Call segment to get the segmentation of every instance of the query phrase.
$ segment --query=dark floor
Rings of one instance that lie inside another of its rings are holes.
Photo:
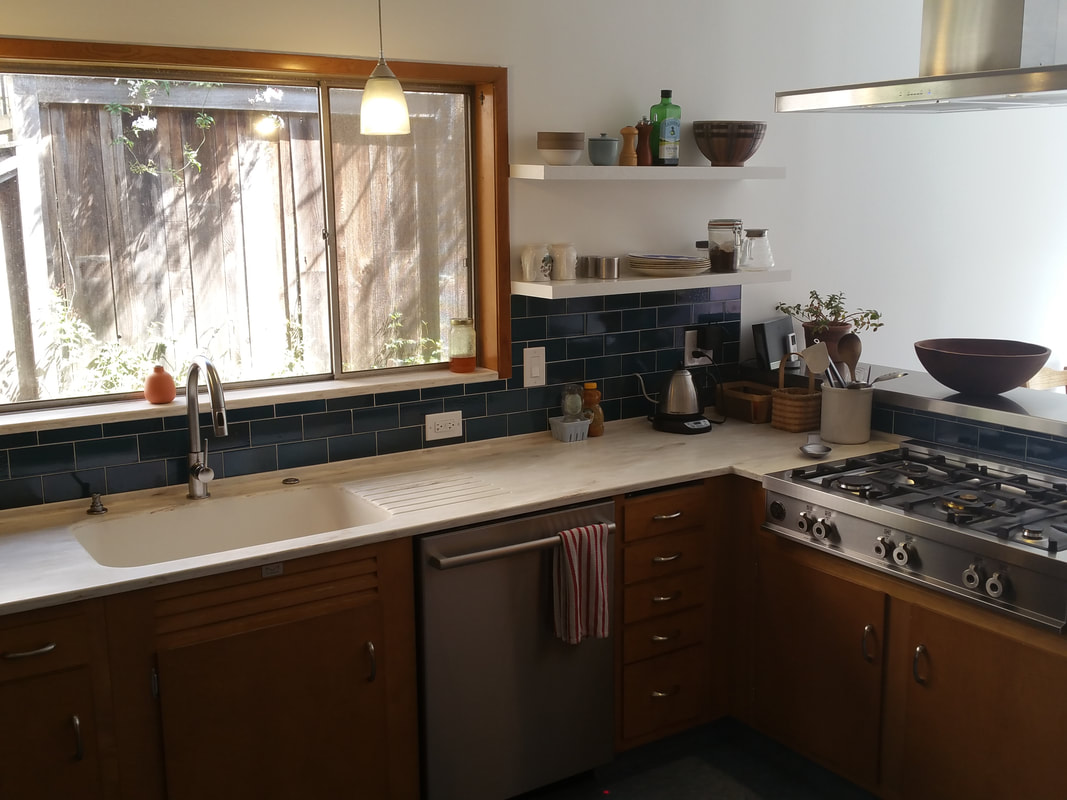
[[[873,800],[873,796],[735,721],[726,719],[619,755],[611,764],[594,771],[522,796],[522,800],[585,800],[595,798],[617,800]]]

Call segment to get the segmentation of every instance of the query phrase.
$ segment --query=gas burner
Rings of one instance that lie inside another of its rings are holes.
[[[899,472],[911,477],[916,477],[924,475],[928,473],[929,469],[928,465],[911,462],[903,462],[895,467]]]
[[[1042,541],[1045,535],[1043,528],[1032,526],[1023,526],[1018,533],[1019,538],[1027,542],[1032,542],[1036,543]]]
[[[956,514],[976,514],[991,506],[996,502],[994,498],[979,492],[963,489],[953,491],[941,496],[939,500],[941,506],[945,511]]]
[[[869,477],[862,475],[849,475],[838,478],[836,481],[837,486],[844,491],[853,492],[867,492],[873,485],[874,481]]]

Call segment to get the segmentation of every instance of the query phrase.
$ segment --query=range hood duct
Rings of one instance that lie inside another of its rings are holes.
[[[1062,10],[1060,0],[924,0],[919,78],[776,93],[775,109],[779,112],[897,112],[926,113],[1067,105],[1067,5]]]

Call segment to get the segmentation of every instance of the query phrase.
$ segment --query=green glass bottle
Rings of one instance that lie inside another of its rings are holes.
[[[669,166],[678,165],[680,146],[680,107],[672,102],[672,90],[664,89],[661,93],[660,103],[651,107],[649,117],[652,124],[651,139],[652,161],[653,165]]]

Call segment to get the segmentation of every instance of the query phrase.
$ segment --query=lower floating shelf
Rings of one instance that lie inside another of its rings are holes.
[[[684,289],[782,282],[791,281],[791,270],[770,270],[762,272],[708,273],[689,277],[658,278],[624,273],[619,279],[607,280],[591,278],[580,278],[575,280],[536,282],[513,280],[511,284],[512,294],[545,299],[559,299],[579,297],[611,295]]]

